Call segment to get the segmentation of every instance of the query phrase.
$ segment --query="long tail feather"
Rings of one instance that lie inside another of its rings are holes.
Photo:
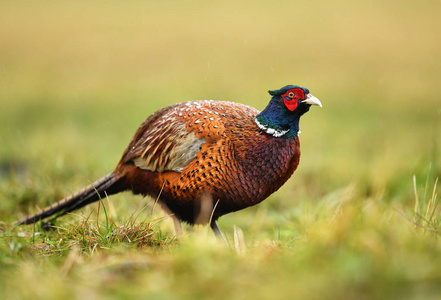
[[[121,178],[113,173],[112,173],[93,183],[89,186],[78,192],[44,209],[38,213],[27,217],[16,223],[18,225],[34,223],[42,219],[49,217],[58,213],[57,217],[73,211],[105,197],[105,196],[117,193],[122,191],[120,184]]]

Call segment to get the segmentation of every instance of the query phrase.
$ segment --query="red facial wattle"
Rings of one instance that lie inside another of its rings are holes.
[[[285,105],[290,111],[294,111],[297,107],[297,100],[288,98],[289,97],[283,97]]]
[[[286,92],[286,93],[282,95],[282,97],[284,101],[285,106],[291,111],[294,111],[297,107],[299,98],[300,99],[305,99],[305,95],[303,90],[301,89],[291,89]]]

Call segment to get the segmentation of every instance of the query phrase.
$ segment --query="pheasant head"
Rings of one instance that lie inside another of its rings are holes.
[[[288,85],[278,90],[270,90],[269,93],[272,97],[272,98],[267,107],[259,114],[255,118],[258,127],[267,133],[275,137],[283,137],[288,138],[298,136],[299,128],[299,120],[302,115],[308,111],[311,105],[315,105],[322,107],[321,102],[316,97],[312,96],[307,88],[294,85]]]

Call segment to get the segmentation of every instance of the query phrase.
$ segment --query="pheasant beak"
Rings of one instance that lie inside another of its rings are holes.
[[[322,107],[322,105],[319,99],[310,94],[308,94],[305,100],[304,100],[300,102],[312,105],[316,105],[320,107]]]

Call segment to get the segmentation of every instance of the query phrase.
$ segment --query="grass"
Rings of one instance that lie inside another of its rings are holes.
[[[414,214],[414,219],[413,223],[418,226],[428,231],[433,232],[437,234],[441,234],[439,230],[440,222],[440,215],[438,207],[440,199],[438,198],[437,191],[438,178],[436,178],[432,192],[429,197],[428,193],[430,192],[429,183],[429,175],[427,178],[424,189],[424,194],[422,199],[420,201],[420,197],[418,194],[416,179],[414,175],[415,202]]]
[[[267,2],[236,1],[218,2],[108,2],[104,5],[87,3],[13,2],[0,4],[0,249],[0,293],[4,299],[76,298],[231,299],[337,298],[342,299],[439,299],[441,292],[440,198],[439,193],[441,134],[441,71],[439,2],[384,1],[352,2],[343,0],[326,3],[314,0],[306,3],[295,1]],[[46,232],[39,225],[14,227],[14,221],[70,194],[111,171],[140,123],[158,108],[181,101],[207,98],[232,100],[263,109],[269,99],[266,90],[289,84],[306,85],[323,103],[323,109],[313,108],[301,120],[302,157],[298,170],[283,187],[260,205],[222,217],[219,222],[229,246],[219,243],[207,227],[185,227],[186,235],[177,241],[171,222],[150,199],[143,199],[125,192],[57,220],[52,230]]]
[[[261,229],[253,233],[243,227],[243,234],[227,234],[231,247],[224,246],[207,233],[207,228],[197,228],[180,242],[174,241],[158,232],[158,225],[142,222],[118,224],[113,223],[102,214],[98,217],[101,221],[74,216],[76,223],[65,223],[51,232],[29,231],[4,225],[2,233],[2,267],[0,272],[5,291],[14,297],[25,298],[38,294],[53,297],[77,298],[87,291],[89,297],[123,297],[196,298],[209,296],[222,299],[230,296],[236,298],[248,297],[267,298],[274,294],[280,299],[296,293],[299,297],[320,298],[327,296],[350,298],[387,298],[391,297],[408,298],[436,298],[439,285],[439,253],[441,245],[433,230],[428,230],[407,220],[391,206],[384,205],[373,199],[362,199],[352,187],[340,194],[341,203],[318,208],[302,203],[297,207],[303,213],[283,215],[283,229],[269,226],[276,216],[266,217],[271,222],[265,222],[264,238]],[[23,285],[32,288],[27,290],[19,287]],[[440,218],[438,209],[434,218]],[[33,283],[38,277],[38,284]]]

